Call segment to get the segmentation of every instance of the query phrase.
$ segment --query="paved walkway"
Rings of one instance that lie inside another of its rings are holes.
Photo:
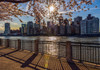
[[[55,57],[45,54],[43,55],[39,54],[37,55],[31,52],[27,51],[20,51],[13,49],[6,48],[0,47],[0,70],[46,70],[46,68],[49,70],[100,70],[100,69],[92,68],[87,66],[83,66],[85,65],[80,63],[75,63],[75,61],[72,65],[72,63],[68,63],[65,58],[61,58],[59,59]]]

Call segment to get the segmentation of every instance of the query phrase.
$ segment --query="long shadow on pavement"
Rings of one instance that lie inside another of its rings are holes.
[[[22,62],[14,59],[7,56],[3,56],[9,59],[19,63],[22,64],[24,64]],[[26,67],[29,67],[36,70],[40,70],[29,65]]]
[[[8,48],[6,47],[1,47],[0,50]]]
[[[18,51],[20,50],[16,50],[2,55],[0,57],[4,57],[14,61],[20,63],[21,64],[25,64],[21,62],[22,61],[16,60],[15,59],[8,57],[11,55],[8,55]],[[40,70],[36,68],[28,65],[26,66],[34,69],[36,70]],[[31,58],[33,57],[29,58],[32,60]],[[32,54],[32,56],[33,56],[33,55]],[[35,56],[36,56],[36,55],[35,54]],[[35,57],[34,56],[34,58],[35,58]]]
[[[20,50],[16,50],[11,52],[1,55],[0,57],[8,55],[15,52],[19,51]]]
[[[38,65],[38,64],[42,57],[43,55],[40,57],[39,61],[37,62],[37,64],[33,64],[33,65],[35,65],[35,67],[30,66],[29,64],[31,63],[32,64],[31,62],[35,59],[35,57],[37,56],[37,54],[33,54],[28,60],[25,61],[25,63],[23,63],[18,60],[22,60],[23,59],[15,60],[15,59],[12,59],[14,58],[19,59],[8,54],[11,54],[20,50],[14,50],[15,51],[9,52],[10,53],[2,54],[2,55],[0,55],[0,57],[5,57],[16,62],[21,63],[22,65],[21,67],[26,67],[26,66],[35,69],[35,70],[40,70],[36,68],[38,66],[44,69],[45,69],[45,68]],[[13,58],[10,58],[10,57],[13,57]],[[2,52],[1,52],[2,53]],[[10,56],[10,57],[9,56]]]
[[[76,64],[75,65],[74,61],[70,61],[72,62],[68,62],[68,63],[72,70],[80,70]]]
[[[11,60],[21,63],[23,65],[24,63],[22,63],[20,61],[25,61],[25,60],[15,57],[11,55],[4,56],[2,55],[4,57],[8,58],[8,59],[11,59]],[[29,63],[33,65],[37,66],[44,69],[46,69],[44,67],[38,65],[38,63],[40,60],[38,61],[37,64]],[[36,67],[33,67],[31,66],[31,67],[28,64],[27,67],[33,68],[33,69],[36,69]],[[40,59],[43,57],[41,56]],[[14,58],[13,60],[12,58]],[[9,57],[6,57],[9,56]],[[17,59],[17,60],[14,60]],[[3,53],[2,53],[3,54]],[[11,57],[11,58],[10,58]],[[18,60],[18,61],[17,61]]]
[[[63,66],[59,57],[59,61],[61,65],[62,69],[63,70],[64,70]]]
[[[44,55],[42,55],[39,60],[35,66],[35,69],[38,65],[38,64],[43,56]],[[43,68],[45,69],[44,66]]]
[[[25,61],[25,63],[23,63],[21,67],[27,67],[35,58],[38,54],[33,54],[30,58]]]

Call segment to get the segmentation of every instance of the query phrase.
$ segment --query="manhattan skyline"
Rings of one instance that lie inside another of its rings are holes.
[[[83,12],[85,11],[79,11],[81,12],[75,11],[77,12],[73,11],[72,19],[73,19],[78,16],[82,16],[84,20],[86,18],[88,14],[92,14],[94,16],[99,18],[100,19],[100,13],[99,15],[100,9],[100,0],[95,0],[95,3],[94,1],[93,5],[89,6],[90,10]],[[4,30],[4,23],[9,22],[11,25],[11,29],[15,29],[14,30],[19,28],[21,25],[22,24],[24,24],[28,22],[29,21],[33,21],[31,22],[35,23],[34,17],[29,16],[25,16],[19,17],[22,19],[23,23],[22,23],[16,18],[12,16],[13,17],[13,21],[6,21],[8,20],[4,21],[0,21],[0,32],[1,34]],[[21,5],[21,8],[25,11],[27,11],[27,6],[28,2],[23,4],[21,3],[19,6]],[[64,18],[70,18],[67,16],[63,15]],[[97,8],[93,8],[95,7],[94,4],[95,6],[96,4]],[[99,22],[100,25],[100,20]]]

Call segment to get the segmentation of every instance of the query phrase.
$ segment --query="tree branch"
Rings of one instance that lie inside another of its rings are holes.
[[[22,3],[30,1],[31,0],[0,0],[0,2],[7,2],[18,3]]]

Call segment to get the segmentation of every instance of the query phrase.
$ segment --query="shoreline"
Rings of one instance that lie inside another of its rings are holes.
[[[58,37],[77,37],[81,38],[92,37],[100,37],[100,35],[81,35],[83,36],[77,35],[72,36],[74,35],[69,35],[67,36],[55,36]],[[49,36],[45,35],[45,36],[44,35],[40,35],[28,36],[24,36],[20,35],[16,36],[12,35],[7,36],[3,35],[0,35],[0,37],[12,37],[10,36],[17,37],[36,37],[40,36],[46,37],[54,37],[54,35]]]

